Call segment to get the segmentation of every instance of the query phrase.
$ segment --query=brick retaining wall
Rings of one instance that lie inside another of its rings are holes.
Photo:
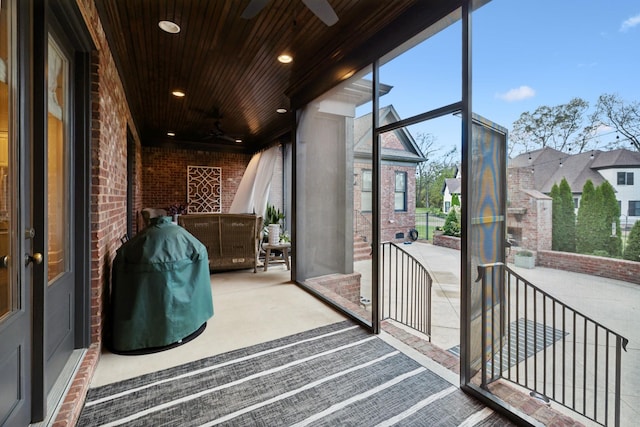
[[[447,247],[447,248],[459,250],[461,249],[461,239],[458,237],[449,236],[441,234],[434,234],[433,239],[433,244],[437,246]]]
[[[640,284],[640,262],[588,255],[554,251],[538,251],[536,264],[540,266],[550,268],[581,273],[623,281],[631,283]]]
[[[323,289],[329,290],[331,292],[336,294],[350,302],[358,305],[360,301],[360,289],[361,273],[341,274],[335,273],[306,280],[305,284],[323,293]]]
[[[536,265],[543,267],[586,274],[622,281],[630,283],[640,284],[640,262],[630,261],[626,260],[564,252],[539,250],[535,252],[536,256]],[[437,246],[441,246],[453,249],[460,250],[460,239],[455,237],[440,235],[434,235],[433,244]],[[514,248],[513,247],[508,261],[513,261]]]

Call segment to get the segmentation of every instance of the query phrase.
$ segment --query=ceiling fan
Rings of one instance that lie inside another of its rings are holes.
[[[236,138],[232,137],[227,134],[222,130],[220,121],[216,121],[213,128],[201,139],[202,141],[211,140],[223,140],[229,142],[236,142]]]
[[[327,0],[301,0],[306,6],[310,10],[322,21],[328,26],[334,25],[339,19],[332,7]],[[250,19],[256,16],[267,4],[270,0],[251,0],[250,2],[243,12],[241,17],[245,19]]]
[[[213,128],[208,131],[204,136],[200,138],[201,141],[214,140],[222,140],[230,142],[236,142],[236,138],[228,135],[222,128],[221,120],[223,117],[223,115],[218,107],[215,106],[208,110],[196,108],[192,109],[203,115],[207,119],[211,119],[215,120]]]

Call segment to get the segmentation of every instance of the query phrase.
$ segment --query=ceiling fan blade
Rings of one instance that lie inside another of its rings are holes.
[[[217,135],[216,138],[222,140],[235,143],[236,141],[236,139],[230,136],[224,134],[222,135]]]
[[[328,26],[334,25],[339,19],[335,12],[327,0],[302,0],[303,3],[321,20]]]
[[[241,16],[244,19],[250,19],[254,17],[265,7],[269,0],[251,0],[250,2],[243,12]]]

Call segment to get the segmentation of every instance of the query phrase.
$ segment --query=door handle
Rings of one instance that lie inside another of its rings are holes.
[[[8,255],[5,255],[0,257],[0,268],[8,268],[10,260]]]
[[[25,266],[29,266],[29,263],[33,263],[37,265],[42,263],[43,259],[43,257],[41,253],[36,253],[32,254],[34,255],[25,254]]]

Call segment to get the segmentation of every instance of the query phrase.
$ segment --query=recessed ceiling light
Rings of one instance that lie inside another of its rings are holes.
[[[236,139],[235,142],[238,143],[242,143],[243,142],[242,139]]]
[[[285,108],[279,108],[275,111],[278,113],[283,114],[287,112],[287,109]]]
[[[180,90],[175,90],[171,92],[173,93],[172,94],[177,97],[184,97],[186,93]]]
[[[356,73],[354,72],[356,71],[352,70],[346,73],[342,76],[342,79],[345,80],[351,77]]]
[[[167,132],[167,136],[172,137],[176,136],[175,135],[175,133],[173,132]]]
[[[287,64],[287,63],[291,63],[293,61],[293,57],[291,55],[287,54],[282,54],[277,57],[279,62]]]
[[[172,34],[176,34],[180,32],[180,27],[175,23],[171,21],[167,21],[166,20],[158,22],[158,26],[164,31]]]

